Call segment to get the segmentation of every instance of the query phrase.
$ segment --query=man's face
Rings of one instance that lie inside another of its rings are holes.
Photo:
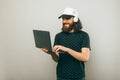
[[[73,29],[74,17],[69,18],[68,19],[66,18],[62,18],[62,23],[63,25],[62,30],[66,32],[69,32]]]

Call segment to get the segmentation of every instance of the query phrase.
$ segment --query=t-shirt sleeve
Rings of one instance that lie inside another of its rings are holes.
[[[83,40],[82,44],[82,48],[89,48],[91,51],[90,43],[90,39],[88,34],[86,34],[88,33],[84,34],[83,39],[81,40]]]

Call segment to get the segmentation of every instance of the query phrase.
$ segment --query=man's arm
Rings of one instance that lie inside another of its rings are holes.
[[[82,48],[82,51],[81,52],[77,52],[71,49],[67,49],[69,50],[67,52],[75,58],[80,61],[87,62],[89,59],[89,55],[90,51],[89,48]]]
[[[89,48],[82,48],[81,52],[78,52],[66,47],[58,45],[57,44],[54,48],[55,51],[57,51],[61,50],[66,52],[71,55],[75,58],[80,61],[87,62],[89,59],[89,55],[90,51]]]
[[[41,48],[42,51],[46,53],[51,55],[52,59],[56,62],[58,62],[59,55],[56,51],[56,53],[54,52],[48,52],[48,50],[44,48]]]
[[[50,52],[52,59],[56,62],[58,62],[59,56],[60,55],[56,55],[59,53],[52,52],[51,54]]]

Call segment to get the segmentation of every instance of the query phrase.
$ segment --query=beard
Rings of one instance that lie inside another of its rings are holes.
[[[73,23],[69,24],[71,23],[63,23],[62,31],[65,32],[70,32],[73,28],[74,30],[74,21]]]

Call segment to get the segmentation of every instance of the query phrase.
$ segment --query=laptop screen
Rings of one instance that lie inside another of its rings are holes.
[[[34,38],[35,42],[35,46],[38,48],[45,48],[49,50],[47,51],[52,51],[51,41],[50,36],[50,32],[49,31],[37,30],[33,30]]]

